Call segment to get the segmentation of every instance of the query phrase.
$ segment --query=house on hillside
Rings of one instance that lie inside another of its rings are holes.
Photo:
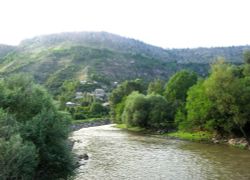
[[[106,102],[101,105],[104,107],[109,107],[110,106],[109,102]]]
[[[95,91],[93,93],[95,97],[96,98],[101,100],[105,100],[104,99],[106,96],[106,94],[104,90],[102,89],[95,89]]]
[[[81,80],[80,83],[82,84],[86,84],[88,82],[85,80]]]
[[[76,92],[75,95],[75,99],[79,99],[83,98],[83,93],[81,92]]]
[[[71,102],[67,102],[64,104],[68,107],[72,107],[76,106],[76,103]]]

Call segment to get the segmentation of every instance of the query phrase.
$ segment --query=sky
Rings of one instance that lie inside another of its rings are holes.
[[[250,44],[250,22],[249,24],[250,13],[249,9],[250,5],[250,0],[0,0],[0,44],[18,45],[21,40],[34,37],[34,36],[55,33],[77,31],[104,31],[139,40],[147,43],[165,48],[179,48],[210,47],[240,45]]]

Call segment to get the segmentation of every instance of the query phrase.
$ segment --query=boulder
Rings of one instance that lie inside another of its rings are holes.
[[[83,154],[78,156],[79,160],[80,159],[88,160],[89,158],[89,156],[85,153]]]
[[[238,146],[242,148],[246,148],[250,146],[249,145],[248,141],[244,138],[233,138],[228,140],[228,144],[234,146]]]

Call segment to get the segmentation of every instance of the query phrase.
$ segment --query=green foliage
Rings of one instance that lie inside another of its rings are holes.
[[[171,109],[172,112],[171,119],[174,119],[176,113],[178,108],[182,108],[185,105],[187,94],[188,89],[195,84],[197,80],[197,76],[195,73],[187,71],[188,70],[182,70],[173,75],[168,82],[166,86],[166,88],[164,94],[166,98],[170,104],[172,108]]]
[[[10,178],[14,179],[18,179],[22,178],[27,179],[32,179],[35,173],[35,169],[37,165],[37,159],[36,148],[32,142],[24,142],[23,138],[20,136],[18,124],[14,116],[5,113],[3,109],[0,109],[0,179],[6,179]]]
[[[51,98],[45,90],[41,86],[37,85],[34,84],[32,79],[28,76],[24,74],[25,75],[16,75],[12,76],[6,80],[1,82],[0,83],[0,90],[1,88],[0,96],[2,97],[0,100],[1,107],[8,110],[10,113],[15,114],[15,116],[19,122],[26,121],[41,112],[41,109],[45,109],[54,108],[51,104],[52,104],[52,100]]]
[[[13,135],[7,140],[0,138],[0,179],[25,179],[29,180],[33,179],[38,160],[36,150],[37,152],[35,145],[30,142],[24,142],[22,138],[21,138],[19,134],[15,134],[17,135]]]
[[[244,61],[246,64],[250,64],[250,50],[246,50],[248,51],[245,51],[243,55],[244,55]]]
[[[17,47],[12,47],[4,45],[0,45],[0,71],[1,75],[6,76],[13,73],[26,72],[34,76],[36,82],[43,84],[55,95],[59,94],[59,90],[65,80],[95,80],[111,89],[113,82],[120,82],[137,78],[143,79],[147,82],[154,80],[156,77],[165,80],[178,71],[182,69],[188,69],[194,71],[203,76],[207,75],[210,63],[218,56],[223,56],[231,62],[236,63],[242,63],[243,59],[241,54],[244,49],[249,49],[249,46],[238,46],[222,48],[207,48],[185,49],[164,49],[146,44],[135,40],[126,38],[108,33],[79,32],[77,33],[62,33],[39,37],[34,37],[33,39],[25,40]]]
[[[169,112],[172,110],[170,110],[170,106],[169,104],[163,96],[157,95],[148,95],[147,98],[147,100],[149,104],[148,115],[147,126],[151,128],[157,129],[158,128],[171,127],[173,122],[171,121],[171,117]]]
[[[1,59],[7,55],[15,50],[17,48],[14,46],[6,45],[2,45],[1,43],[0,48],[0,59]]]
[[[124,110],[122,116],[122,122],[128,126],[129,127],[137,127],[135,126],[146,128],[153,128],[153,129],[170,127],[171,122],[168,121],[169,117],[169,106],[166,100],[162,96],[158,95],[150,95],[146,96],[137,92],[132,92],[127,98],[125,102],[125,105]]]
[[[106,115],[107,115],[108,111],[108,109],[104,107],[101,103],[97,102],[95,102],[91,104],[90,111],[92,114],[101,116]]]
[[[147,91],[147,94],[153,94],[151,93],[162,95],[164,91],[164,83],[165,85],[164,81],[160,80],[161,79],[157,79],[149,83]]]
[[[125,107],[126,98],[128,97],[124,97],[122,101],[114,106],[112,107],[111,112],[111,114],[112,112],[111,117],[113,117],[113,122],[117,123],[119,123],[117,124],[122,123],[122,117],[123,111]]]
[[[76,90],[80,83],[78,82],[80,81],[69,80],[68,81],[64,81],[64,82],[60,89],[60,93],[59,97],[60,103],[60,107],[61,109],[65,109],[66,107],[65,108],[65,103],[69,101],[74,98]]]
[[[147,125],[148,116],[149,104],[147,100],[143,94],[139,94],[138,92],[132,92],[127,98],[125,104],[124,110],[122,116],[122,122],[126,124],[129,127],[133,126],[146,127]]]
[[[190,130],[194,130],[194,128],[201,130],[205,129],[206,128],[206,124],[208,124],[207,128],[209,128],[209,124],[211,125],[212,124],[206,122],[211,121],[213,121],[212,116],[214,108],[212,101],[211,102],[206,94],[205,89],[203,82],[204,81],[199,81],[197,84],[190,88],[188,92],[188,94],[186,106],[187,114],[187,118],[180,122],[179,127],[181,129]]]
[[[62,69],[59,70],[51,74],[46,81],[45,85],[54,95],[58,95],[60,93],[59,90],[60,88],[63,84],[65,80],[69,80],[74,79],[75,75],[75,71],[76,72],[78,71],[80,67],[76,65],[72,64],[72,65],[67,66]]]
[[[0,82],[0,107],[3,109],[0,113],[0,125],[1,157],[0,165],[5,167],[0,169],[0,175],[5,176],[5,178],[30,179],[43,179],[47,178],[51,179],[66,178],[73,172],[73,163],[70,150],[69,150],[66,142],[69,131],[69,117],[57,110],[54,105],[52,99],[43,88],[33,83],[32,79],[24,75],[16,75]],[[10,115],[4,113],[9,111]]]
[[[127,96],[134,91],[143,92],[144,90],[144,85],[143,85],[141,80],[137,79],[136,80],[126,81],[121,84],[111,92],[111,95],[109,96],[109,100],[111,107],[111,113],[113,121],[120,122],[120,118],[123,111],[124,106],[124,102]]]
[[[187,94],[188,89],[193,85],[195,84],[197,80],[197,76],[195,73],[184,70],[182,70],[173,75],[168,82],[166,86],[165,95],[166,98],[173,104],[180,104],[184,102],[185,102]]]
[[[213,136],[213,134],[211,132],[205,131],[186,132],[182,131],[176,131],[178,132],[173,132],[165,134],[164,135],[171,137],[177,138],[185,140],[196,141],[200,142],[201,141],[210,142]]]
[[[188,127],[189,126],[194,128],[205,129],[216,131],[221,134],[233,134],[231,133],[237,134],[242,133],[240,134],[246,137],[247,136],[246,129],[248,129],[249,123],[249,118],[248,118],[250,114],[249,110],[250,106],[250,82],[248,76],[243,76],[239,70],[239,67],[234,66],[227,64],[222,61],[218,61],[217,63],[212,66],[212,70],[211,74],[204,82],[200,82],[189,90],[188,95],[186,108],[187,110],[187,121],[184,121],[184,126]]]
[[[146,130],[145,128],[139,127],[138,126],[134,127],[127,127],[127,125],[125,124],[116,124],[115,127],[122,129],[123,129],[134,132],[142,132]]]

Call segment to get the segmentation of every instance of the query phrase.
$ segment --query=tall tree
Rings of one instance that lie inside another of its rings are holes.
[[[2,150],[3,146],[0,147],[0,153],[4,153],[4,163],[11,155],[16,162],[16,167],[20,166],[20,170],[16,179],[54,179],[67,178],[73,171],[73,162],[71,158],[71,153],[66,141],[68,136],[70,120],[66,115],[58,111],[54,105],[51,96],[41,86],[34,84],[31,78],[27,77],[27,75],[16,75],[0,81],[0,108],[12,115],[13,119],[1,112],[0,113],[0,127],[4,124],[5,128],[0,128],[0,136],[1,135],[6,134],[6,130],[9,129],[14,131],[10,138],[6,137],[2,145],[11,149],[6,151]],[[0,175],[8,167],[5,163],[5,168],[0,168]],[[8,175],[7,179],[12,179]],[[29,158],[30,164],[27,163]],[[12,169],[14,174],[15,170],[16,169]]]
[[[166,86],[166,88],[164,94],[167,100],[171,105],[172,107],[172,119],[174,119],[175,113],[176,113],[178,108],[182,108],[185,104],[188,89],[192,86],[197,82],[197,76],[194,72],[190,72],[186,70],[182,70],[173,75],[168,82]]]
[[[109,99],[111,110],[111,116],[113,121],[117,123],[121,123],[121,117],[125,103],[124,105],[127,96],[134,91],[143,92],[144,90],[144,86],[141,80],[139,79],[135,79],[137,80],[126,81],[121,84],[111,92]]]
[[[147,91],[147,94],[153,94],[151,93],[162,95],[164,91],[164,86],[165,84],[163,80],[157,79],[149,83]]]

